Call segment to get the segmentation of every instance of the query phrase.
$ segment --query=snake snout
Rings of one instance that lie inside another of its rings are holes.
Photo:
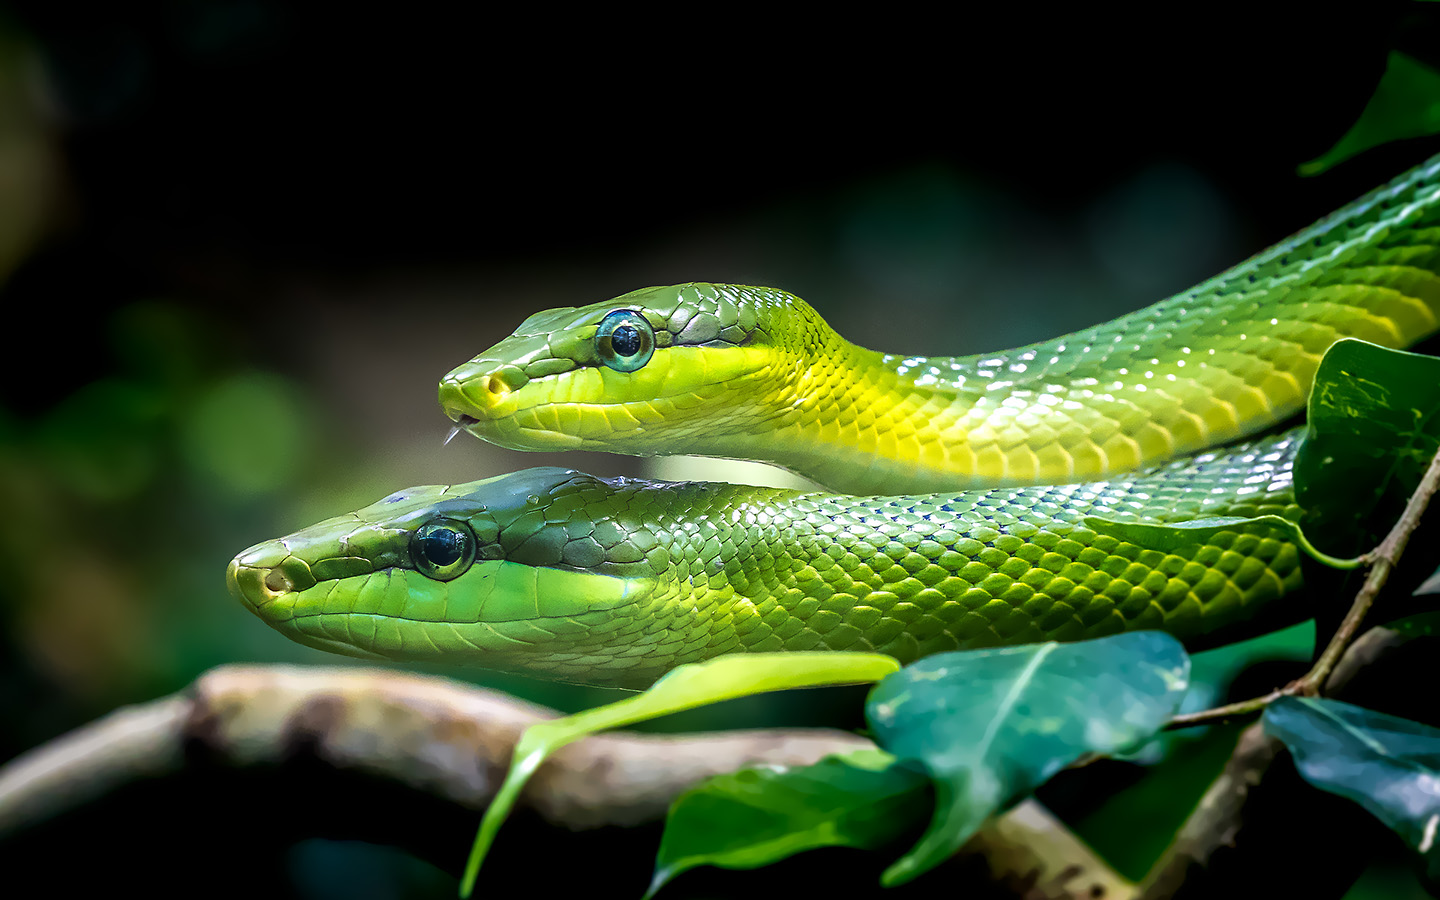
[[[232,594],[256,612],[270,614],[279,612],[276,601],[314,585],[317,581],[305,562],[291,554],[284,544],[278,541],[271,541],[251,547],[233,559],[227,568],[227,584]]]
[[[439,385],[439,400],[446,415],[465,428],[467,417],[471,422],[502,417],[513,412],[513,394],[528,383],[529,377],[519,367],[494,360],[475,360],[449,373]]]

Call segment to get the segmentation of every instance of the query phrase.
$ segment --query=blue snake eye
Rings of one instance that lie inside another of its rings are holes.
[[[420,528],[413,534],[410,544],[411,557],[416,569],[431,578],[441,581],[447,581],[460,576],[472,565],[476,554],[476,541],[469,527],[461,522],[444,518],[433,520]]]
[[[601,362],[612,369],[622,372],[633,372],[643,367],[652,357],[655,346],[654,332],[647,320],[634,310],[616,310],[607,314],[601,322],[595,335],[595,350]]]

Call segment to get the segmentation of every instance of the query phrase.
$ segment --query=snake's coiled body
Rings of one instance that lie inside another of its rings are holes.
[[[609,481],[562,469],[535,469],[464,485],[409,488],[364,509],[245,551],[229,567],[230,588],[265,621],[300,642],[355,655],[463,661],[571,681],[639,688],[679,664],[744,650],[878,650],[908,661],[939,650],[1107,635],[1125,629],[1162,628],[1193,644],[1235,639],[1268,622],[1299,617],[1300,555],[1284,531],[1260,524],[1194,532],[1194,540],[1164,549],[1087,525],[1086,516],[1151,523],[1272,514],[1297,519],[1290,479],[1296,432],[1157,466],[1159,460],[1263,429],[1302,407],[1322,353],[1343,336],[1403,347],[1436,330],[1440,317],[1440,168],[1439,157],[1271,249],[1176,298],[1076,335],[1003,353],[947,360],[890,357],[845,343],[802,301],[779,290],[703,284],[650,289],[591,306],[537,313],[501,344],[445,377],[440,396],[450,417],[482,437],[524,448],[586,447],[644,454],[684,452],[769,459],[842,490],[883,496],[788,492],[730,485]]]

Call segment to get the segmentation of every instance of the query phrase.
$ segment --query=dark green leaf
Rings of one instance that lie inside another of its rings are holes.
[[[725,700],[772,691],[818,686],[875,682],[899,669],[897,660],[882,654],[854,652],[774,652],[730,655],[675,668],[641,694],[569,716],[529,726],[517,743],[509,771],[482,819],[461,883],[461,897],[470,897],[477,874],[490,846],[526,782],[541,763],[559,748],[589,735]]]
[[[1440,72],[1403,53],[1391,51],[1386,69],[1373,94],[1358,119],[1336,144],[1319,157],[1300,165],[1297,171],[1304,176],[1316,175],[1370,148],[1394,141],[1440,133]]]
[[[1440,729],[1328,699],[1284,697],[1267,708],[1263,718],[1265,731],[1283,741],[1291,751],[1300,774],[1312,785],[1359,803],[1398,834],[1413,849],[1422,855],[1431,886],[1440,885],[1440,842],[1436,831],[1440,823]]]
[[[1307,533],[1355,548],[1373,545],[1375,536],[1365,526],[1373,519],[1384,529],[1392,522],[1417,484],[1440,442],[1440,358],[1387,349],[1351,338],[1333,344],[1320,363],[1309,403],[1307,435],[1295,462],[1296,499],[1306,511],[1305,528]]]
[[[656,863],[650,894],[682,871],[705,864],[734,868],[753,868],[769,864],[801,851],[823,846],[879,847],[895,839],[925,815],[930,807],[929,780],[921,773],[898,764],[894,757],[877,750],[864,750],[842,756],[830,757],[810,766],[752,769],[717,777],[680,797],[671,808]]]
[[[878,744],[904,761],[913,761],[930,773],[936,788],[935,814],[928,831],[914,849],[887,870],[882,881],[889,886],[907,881],[946,859],[991,816],[1018,801],[1059,770],[1084,755],[1114,753],[1137,745],[1164,725],[1179,706],[1188,684],[1189,660],[1178,641],[1161,632],[1136,632],[1097,640],[1064,644],[1051,643],[929,656],[882,681],[867,700],[867,716]]]

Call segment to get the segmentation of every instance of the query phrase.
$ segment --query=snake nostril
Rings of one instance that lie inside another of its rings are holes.
[[[294,583],[290,577],[278,568],[270,571],[264,579],[264,585],[267,590],[276,593],[287,593],[294,590]]]
[[[501,378],[497,375],[486,375],[482,380],[482,386],[488,392],[499,397],[503,397],[510,389],[509,385]]]

